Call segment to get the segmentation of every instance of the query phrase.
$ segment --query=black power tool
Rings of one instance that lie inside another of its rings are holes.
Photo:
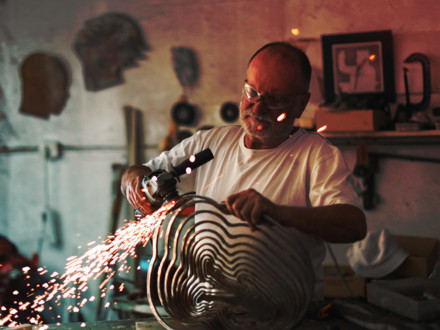
[[[179,197],[176,186],[179,181],[179,177],[184,174],[190,174],[195,169],[213,159],[214,157],[210,149],[208,148],[190,157],[175,167],[173,166],[171,171],[168,172],[161,169],[151,172],[149,175],[145,175],[142,182],[142,186],[145,193],[150,202],[155,206],[160,206]]]

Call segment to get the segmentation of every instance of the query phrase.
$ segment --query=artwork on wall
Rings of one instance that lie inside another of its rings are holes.
[[[182,88],[182,94],[177,102],[172,106],[171,113],[171,118],[176,125],[181,126],[188,126],[192,127],[196,126],[200,118],[200,114],[199,109],[196,105],[189,102],[188,95],[191,89],[197,85],[199,78],[200,71],[199,70],[199,64],[196,52],[190,48],[182,46],[176,46],[171,48],[171,56],[172,66],[180,85]]]
[[[197,84],[199,77],[199,66],[197,58],[195,51],[186,47],[181,46],[177,47],[171,47],[172,61],[172,65],[177,77],[180,84],[184,89],[193,87]]]
[[[69,67],[66,61],[58,55],[39,52],[35,52],[27,56],[23,61],[20,68],[21,81],[22,85],[22,96],[21,105],[19,111],[24,114],[31,115],[41,118],[46,119],[52,114],[60,115],[65,105],[69,95],[70,77]]]
[[[83,72],[86,89],[90,91],[98,91],[124,83],[122,71],[126,69],[137,65],[137,61],[146,58],[145,52],[151,50],[146,41],[142,30],[138,25],[135,19],[123,13],[111,12],[86,20],[83,27],[77,34],[73,44],[74,49],[81,61],[83,68]]]
[[[173,105],[171,112],[171,117],[176,124],[183,126],[188,126],[193,127],[197,125],[200,116],[198,108],[196,105],[189,103],[186,99],[182,99]]]
[[[382,107],[391,102],[395,101],[394,70],[392,39],[392,31],[378,31],[346,34],[326,35],[321,36],[323,55],[325,98],[327,104],[344,101],[354,108]]]
[[[235,102],[229,102],[229,101],[222,104],[220,110],[220,116],[223,121],[227,123],[232,123],[238,120],[239,116],[239,107],[237,103]]]

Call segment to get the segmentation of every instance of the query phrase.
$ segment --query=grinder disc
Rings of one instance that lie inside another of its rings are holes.
[[[220,115],[223,121],[230,123],[234,122],[238,119],[239,115],[239,109],[237,104],[233,102],[225,102],[221,107],[220,111]]]
[[[171,112],[171,116],[174,122],[179,125],[191,126],[194,125],[197,117],[197,110],[195,106],[184,101],[181,101],[176,103],[173,107]]]

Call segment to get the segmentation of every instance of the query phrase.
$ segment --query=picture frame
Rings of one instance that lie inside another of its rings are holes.
[[[325,103],[330,104],[342,99],[350,100],[352,107],[358,107],[362,108],[388,104],[394,102],[396,97],[395,93],[394,66],[392,34],[391,30],[376,31],[342,34],[330,34],[321,36],[323,60]]]

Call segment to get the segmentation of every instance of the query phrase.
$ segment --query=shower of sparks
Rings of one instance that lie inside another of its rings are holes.
[[[68,257],[66,265],[66,272],[60,276],[57,272],[52,273],[48,282],[41,285],[45,290],[44,294],[36,295],[33,302],[18,302],[18,309],[10,308],[7,315],[3,317],[0,313],[0,326],[7,326],[12,327],[20,324],[15,320],[21,311],[29,310],[36,315],[29,317],[28,322],[32,324],[43,324],[40,314],[45,308],[45,303],[52,301],[58,304],[62,298],[73,298],[78,302],[77,306],[70,306],[66,308],[71,312],[79,312],[80,308],[89,301],[94,301],[95,297],[80,299],[80,294],[88,290],[87,281],[105,278],[100,284],[101,297],[106,296],[106,285],[117,271],[129,272],[130,268],[127,264],[127,256],[136,257],[135,248],[140,245],[145,246],[148,242],[157,227],[161,225],[169,210],[175,205],[175,201],[171,201],[153,213],[142,218],[138,221],[130,221],[116,231],[114,235],[110,235],[102,243],[91,248],[81,257],[76,256]],[[48,272],[41,266],[37,270],[40,275]],[[123,290],[123,285],[116,288],[110,285],[109,289]],[[22,270],[25,275],[31,268],[25,267]],[[103,307],[111,307],[108,302]],[[2,306],[0,312],[7,309]],[[91,242],[89,246],[97,243]],[[116,269],[118,263],[122,264]]]

